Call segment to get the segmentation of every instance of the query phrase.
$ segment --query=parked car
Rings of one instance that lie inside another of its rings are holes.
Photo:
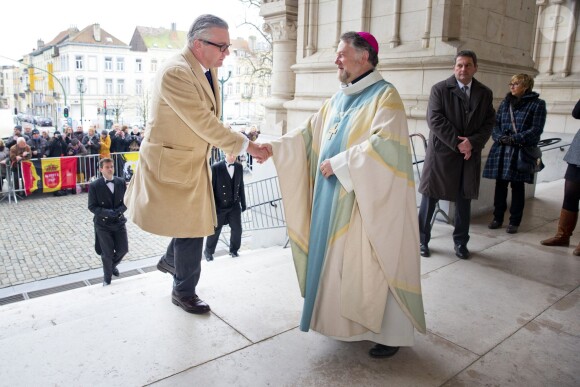
[[[232,126],[247,126],[250,124],[250,120],[246,117],[239,117],[230,121],[229,124]]]
[[[51,118],[49,117],[41,117],[36,119],[36,124],[43,127],[53,126],[53,123]]]

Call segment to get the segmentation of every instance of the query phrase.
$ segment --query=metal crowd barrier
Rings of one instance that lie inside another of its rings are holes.
[[[420,139],[420,143],[422,144],[424,153],[426,152],[427,146],[427,141],[423,135],[419,133],[416,133],[409,135],[412,152],[412,160],[416,170],[418,180],[420,183],[421,175],[421,171],[418,164],[424,163],[424,159],[419,161],[416,151],[415,142],[415,138]],[[447,223],[452,223],[448,215],[445,211],[441,209],[438,202],[437,202],[433,216],[431,220],[431,228],[435,221],[438,214],[442,215]]]

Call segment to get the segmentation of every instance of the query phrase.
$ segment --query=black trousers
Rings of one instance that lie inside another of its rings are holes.
[[[525,189],[524,182],[512,181],[497,179],[496,181],[494,199],[494,219],[503,224],[504,214],[507,208],[507,203],[508,185],[511,184],[512,192],[512,199],[510,207],[510,213],[509,224],[519,226],[522,218],[525,202]]]
[[[467,245],[469,240],[470,214],[470,209],[471,199],[466,199],[461,196],[463,195],[459,195],[455,202],[456,206],[454,225],[453,239],[455,244]],[[432,198],[426,195],[422,195],[418,218],[419,222],[419,227],[420,243],[426,245],[429,243],[431,236],[431,223],[438,199]]]
[[[218,214],[218,224],[213,235],[208,237],[207,237],[205,250],[208,253],[213,255],[215,251],[223,225],[229,224],[231,230],[229,251],[232,253],[237,253],[241,245],[242,228],[241,223],[241,213],[242,213],[239,203],[229,211]]]
[[[198,238],[174,238],[170,241],[166,253],[162,258],[171,266],[175,268],[175,272],[173,289],[176,294],[182,297],[190,297],[196,295],[196,286],[199,281],[201,272],[201,262],[203,243],[203,237]]]
[[[128,241],[125,223],[117,226],[104,228],[105,227],[95,226],[95,233],[100,249],[100,253],[103,266],[104,281],[108,283],[111,281],[112,273],[112,269],[117,266],[128,252]]]

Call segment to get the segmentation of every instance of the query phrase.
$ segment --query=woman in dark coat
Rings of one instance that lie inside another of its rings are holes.
[[[518,156],[521,147],[537,146],[546,120],[546,106],[544,101],[539,98],[539,94],[532,91],[534,80],[527,74],[513,75],[509,84],[510,91],[501,103],[496,116],[496,122],[492,134],[493,144],[486,163],[483,174],[484,178],[496,179],[494,202],[494,218],[488,226],[491,229],[496,229],[502,226],[507,205],[508,184],[512,189],[512,197],[509,224],[506,230],[507,233],[517,233],[522,218],[525,201],[525,190],[524,183],[533,184],[535,175],[521,172],[516,169]]]

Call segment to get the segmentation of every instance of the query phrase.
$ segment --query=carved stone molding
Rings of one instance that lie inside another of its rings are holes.
[[[297,40],[297,23],[293,20],[283,19],[281,20],[269,21],[263,24],[263,31],[271,35],[274,41],[278,41]]]

